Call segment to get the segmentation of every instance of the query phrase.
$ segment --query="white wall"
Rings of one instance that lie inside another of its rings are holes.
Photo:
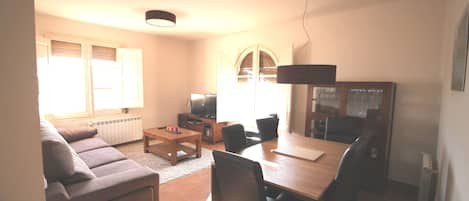
[[[469,115],[469,75],[466,75],[466,86],[465,92],[461,92],[451,91],[452,57],[456,30],[458,22],[462,16],[464,10],[469,4],[469,0],[447,0],[445,10],[445,25],[443,29],[444,33],[442,61],[442,77],[443,83],[440,125],[438,148],[438,158],[440,173],[440,178],[436,200],[441,201],[464,201],[469,200],[469,194],[467,191],[469,184],[469,166],[468,162],[469,142],[469,125],[468,121]]]
[[[188,81],[189,52],[189,42],[182,39],[159,36],[106,27],[97,25],[79,22],[51,16],[42,14],[36,14],[37,36],[47,37],[62,36],[120,45],[120,47],[135,48],[143,49],[143,69],[144,91],[144,109],[131,109],[131,113],[141,114],[144,120],[143,123],[144,128],[148,128],[177,123],[177,113],[188,111],[187,104],[188,96]],[[70,120],[62,121],[55,120],[54,123],[60,126],[72,125]],[[77,121],[73,121],[73,125],[86,125],[87,119],[80,119]]]
[[[397,0],[393,1],[382,1],[372,4],[362,5],[352,8],[338,8],[311,15],[305,22],[311,38],[311,43],[306,45],[306,37],[303,32],[300,20],[262,26],[254,30],[193,42],[191,51],[193,64],[190,70],[194,78],[190,80],[190,91],[216,91],[216,57],[234,44],[239,46],[244,44],[259,43],[274,46],[280,44],[294,44],[294,63],[338,64],[337,80],[342,81],[397,81],[397,93],[389,175],[391,179],[416,185],[418,181],[420,158],[420,152],[424,151],[434,154],[436,150],[440,102],[440,93],[439,70],[441,47],[442,8],[443,3],[439,0]],[[300,86],[294,88],[293,127],[297,133],[304,129],[304,106],[305,88]]]
[[[1,132],[0,137],[0,200],[9,201],[44,200],[44,196],[42,172],[42,158],[39,131],[38,100],[38,88],[36,74],[34,20],[34,1],[1,0],[0,5],[0,22],[1,26],[0,37],[0,91],[1,95],[0,102],[2,109],[2,117],[0,121]]]

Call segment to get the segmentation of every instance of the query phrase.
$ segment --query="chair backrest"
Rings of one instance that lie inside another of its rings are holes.
[[[262,141],[274,139],[274,138],[278,137],[278,129],[279,119],[274,117],[268,117],[270,118],[257,119],[256,121],[257,127],[261,136]]]
[[[266,201],[266,197],[264,189],[264,182],[261,167],[259,163],[227,152],[213,151],[213,155],[215,162],[215,175],[218,186],[220,194],[221,201]]]
[[[339,166],[338,172],[333,184],[327,196],[327,201],[356,201],[360,187],[363,174],[361,170],[363,166],[365,157],[367,157],[369,149],[373,136],[362,136],[357,139],[344,153],[341,159]]]
[[[236,153],[240,151],[246,147],[247,146],[247,142],[245,133],[244,128],[241,124],[236,124],[234,125],[226,126],[222,128],[223,141],[224,141],[226,151]]]
[[[362,126],[362,121],[360,118],[354,117],[332,117],[327,119],[326,128],[326,132],[325,139],[350,144],[354,142],[359,135],[360,137]]]

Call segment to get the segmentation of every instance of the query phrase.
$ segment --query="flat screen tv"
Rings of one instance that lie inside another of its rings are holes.
[[[191,99],[190,103],[191,107],[191,113],[198,116],[209,118],[216,118],[216,95],[214,94],[202,94],[192,93],[191,95]]]
[[[216,118],[217,99],[217,96],[214,94],[206,94],[205,97],[205,114],[207,118],[212,118],[212,119]]]

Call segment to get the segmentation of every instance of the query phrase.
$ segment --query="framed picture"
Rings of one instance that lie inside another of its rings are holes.
[[[465,91],[466,68],[467,64],[468,48],[468,39],[469,17],[469,10],[466,10],[458,25],[457,29],[453,55],[453,67],[452,72],[451,89],[455,91]]]

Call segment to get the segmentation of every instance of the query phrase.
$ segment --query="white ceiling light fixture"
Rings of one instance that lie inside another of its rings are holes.
[[[150,11],[146,11],[145,15],[146,23],[150,25],[161,27],[174,27],[176,24],[176,15],[170,12],[165,11],[161,10],[148,10]]]

